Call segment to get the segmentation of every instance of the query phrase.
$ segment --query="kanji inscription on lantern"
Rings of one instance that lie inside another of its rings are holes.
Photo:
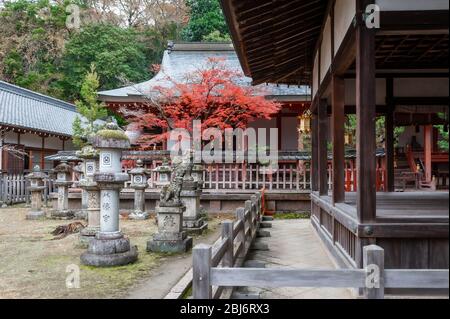
[[[143,181],[143,179],[141,175],[138,175],[134,176],[134,183],[139,184],[141,184]]]
[[[105,167],[111,167],[112,165],[112,154],[110,153],[102,153],[101,160],[102,166]]]
[[[102,217],[104,221],[104,222],[108,222],[108,221],[110,218],[110,216],[106,214],[105,213]]]
[[[173,216],[169,215],[168,215],[164,217],[164,219],[163,223],[164,227],[168,227],[168,228],[176,226],[175,219]]]
[[[89,176],[93,176],[95,172],[95,162],[87,162],[86,165],[86,175]]]

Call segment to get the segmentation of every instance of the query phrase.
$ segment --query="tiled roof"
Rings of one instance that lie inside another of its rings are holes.
[[[148,81],[125,87],[112,90],[99,92],[99,99],[106,101],[114,101],[118,99],[128,98],[129,100],[145,95],[151,95],[152,91],[155,86],[165,86],[170,85],[167,79],[169,77],[177,82],[181,82],[185,81],[187,76],[199,69],[204,69],[209,58],[214,57],[225,59],[225,63],[230,70],[235,70],[243,75],[237,80],[237,84],[245,86],[251,86],[252,79],[244,75],[237,56],[232,44],[222,43],[176,43],[169,46],[169,49],[164,52],[163,60],[161,66],[161,71],[153,78]],[[269,85],[259,85],[266,91],[268,96],[304,96],[310,94],[310,89],[305,86],[294,86],[267,84]]]
[[[77,112],[74,105],[69,103],[25,89],[8,83],[0,80],[0,125],[5,125],[34,130],[57,135],[72,136],[72,124],[78,113]]]

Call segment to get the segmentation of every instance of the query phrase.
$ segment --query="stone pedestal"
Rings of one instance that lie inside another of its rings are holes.
[[[182,223],[183,213],[186,208],[181,205],[170,207],[157,207],[156,211],[158,215],[158,233],[153,236],[152,240],[147,242],[147,251],[157,252],[176,253],[185,252],[189,251],[192,247],[193,242],[191,237],[187,237],[187,233],[182,230]]]
[[[86,183],[80,183],[80,185],[86,193],[88,198],[87,203],[87,217],[88,223],[87,227],[81,230],[79,240],[82,247],[88,247],[90,243],[95,237],[95,236],[100,230],[100,192],[96,183]]]
[[[31,207],[29,212],[27,213],[26,218],[28,220],[37,220],[46,218],[46,213],[42,209],[42,192],[45,188],[44,184],[44,180],[46,177],[45,173],[43,173],[38,165],[34,167],[33,172],[26,176],[29,181],[30,179],[30,185],[29,189],[31,194]]]
[[[99,168],[99,161],[98,163],[99,153],[90,145],[84,147],[81,151],[77,152],[77,156],[83,160],[82,167],[82,178],[79,183],[79,187],[83,190],[81,195],[85,197],[84,201],[85,201],[83,209],[86,215],[88,223],[87,227],[82,230],[79,238],[81,246],[88,247],[90,243],[95,237],[95,236],[100,230],[100,191],[97,184],[94,179],[95,174]]]
[[[198,181],[184,181],[180,197],[181,200],[186,209],[183,215],[183,228],[187,233],[192,234],[201,234],[205,229],[206,231],[208,225],[206,220],[201,214],[200,198],[202,191],[198,186]]]
[[[74,216],[74,211],[69,210],[68,199],[68,194],[70,185],[72,185],[71,174],[71,167],[66,163],[68,162],[63,161],[53,170],[57,177],[54,184],[58,189],[58,196],[57,205],[56,209],[51,211],[51,219],[72,219]]]
[[[94,174],[94,180],[97,184],[100,190],[100,230],[92,240],[89,245],[88,251],[81,255],[81,262],[86,265],[101,267],[119,266],[128,264],[136,261],[138,256],[137,247],[131,245],[129,239],[125,237],[120,230],[119,225],[119,193],[125,182],[129,180],[129,174],[121,172],[121,154],[123,149],[128,149],[130,145],[129,141],[125,134],[118,128],[116,124],[109,123],[104,130],[99,131],[93,142],[94,147],[100,150],[100,164],[99,171]]]
[[[147,183],[149,172],[143,166],[143,162],[139,159],[136,164],[136,167],[129,172],[132,181],[131,186],[134,190],[134,211],[129,215],[129,219],[136,220],[145,220],[149,218],[149,214],[145,210],[145,190],[148,186],[148,181]]]

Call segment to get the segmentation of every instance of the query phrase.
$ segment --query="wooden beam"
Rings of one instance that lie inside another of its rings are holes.
[[[432,156],[433,134],[433,126],[431,125],[426,125],[424,128],[424,139],[425,171],[425,178],[427,182],[431,182],[432,178]]]
[[[311,130],[311,146],[312,150],[311,167],[311,190],[314,191],[318,191],[318,138],[319,130],[318,121],[318,115],[313,113],[312,117]]]
[[[372,221],[376,219],[376,146],[375,131],[376,109],[376,89],[375,66],[375,33],[373,29],[368,29],[363,18],[363,14],[367,5],[374,1],[362,0],[357,0],[357,17],[356,40],[356,96],[357,130],[356,138],[357,140],[357,158],[356,162],[357,170],[357,217],[360,222]]]
[[[386,104],[388,108],[387,112],[385,116],[385,140],[386,162],[386,186],[388,192],[395,192],[394,178],[395,180],[394,167],[394,119],[395,105],[393,100],[394,92],[394,85],[393,78],[386,78]]]
[[[42,138],[41,153],[40,164],[42,171],[45,167],[44,168],[45,164],[45,137],[43,134]]]
[[[332,201],[333,205],[336,203],[344,202],[345,198],[345,137],[344,139],[345,129],[344,125],[345,121],[345,80],[333,74],[332,79],[332,122],[333,156],[333,180]]]
[[[318,160],[317,158],[318,166],[318,180],[319,192],[320,196],[327,195],[328,193],[328,177],[327,179],[328,166],[327,145],[328,129],[327,100],[323,99],[319,101],[318,110]]]

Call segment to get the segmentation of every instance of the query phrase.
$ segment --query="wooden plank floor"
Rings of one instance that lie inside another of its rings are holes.
[[[406,218],[410,217],[421,218],[439,218],[448,219],[449,215],[449,192],[405,192],[403,193],[377,193],[377,217],[387,217]],[[345,203],[356,208],[356,193],[346,193],[346,198]]]

